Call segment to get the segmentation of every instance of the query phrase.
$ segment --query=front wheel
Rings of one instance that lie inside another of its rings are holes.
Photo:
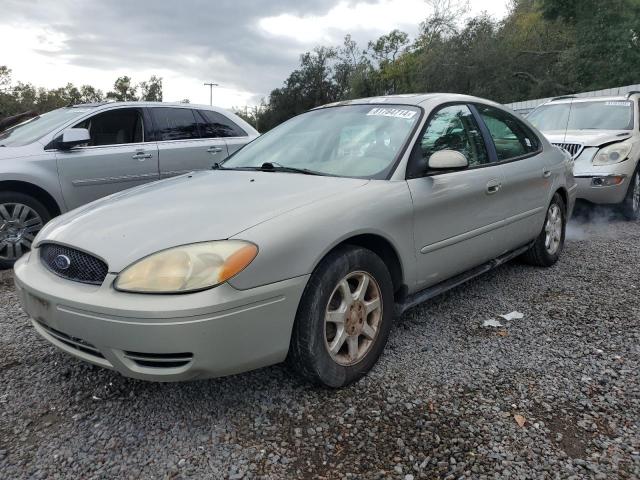
[[[535,266],[549,267],[553,265],[558,261],[564,246],[567,219],[566,216],[566,206],[561,196],[557,192],[553,197],[548,207],[543,228],[532,247],[522,256],[525,262]]]
[[[16,260],[29,250],[34,237],[51,217],[47,209],[36,199],[28,195],[17,192],[0,192],[0,269],[7,269],[12,267]]]
[[[626,196],[621,205],[621,212],[626,219],[634,221],[640,219],[640,165],[639,165],[632,177]]]
[[[303,295],[296,317],[291,341],[288,363],[301,375],[315,383],[334,388],[342,387],[357,381],[371,369],[381,354],[387,341],[393,318],[393,289],[391,277],[385,263],[372,251],[360,247],[346,246],[333,251],[321,262],[312,275]]]

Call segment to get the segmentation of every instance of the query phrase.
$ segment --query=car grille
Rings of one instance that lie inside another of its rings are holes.
[[[107,264],[101,260],[91,255],[75,249],[56,244],[49,243],[41,245],[40,250],[40,256],[41,260],[46,267],[55,274],[66,279],[78,282],[97,285],[101,285],[106,277],[108,270]]]
[[[558,147],[566,151],[570,154],[572,158],[577,158],[582,151],[584,145],[576,143],[553,143],[553,145]]]
[[[88,342],[79,338],[71,336],[50,327],[39,321],[38,325],[43,328],[46,332],[59,341],[68,346],[74,349],[99,358],[104,358],[101,352],[94,346]]]
[[[128,351],[124,351],[125,357],[137,364],[138,366],[150,368],[177,368],[182,367],[190,363],[193,358],[193,354],[189,352],[181,353],[144,353]]]

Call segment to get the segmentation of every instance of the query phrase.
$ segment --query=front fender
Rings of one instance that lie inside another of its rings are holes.
[[[260,248],[257,257],[248,267],[229,282],[234,288],[247,289],[311,273],[328,252],[351,237],[364,234],[378,235],[392,245],[400,260],[404,283],[411,285],[415,282],[415,251],[413,239],[413,209],[410,194],[405,181],[380,181],[370,181],[366,186],[294,210],[251,228],[233,237],[254,242]]]

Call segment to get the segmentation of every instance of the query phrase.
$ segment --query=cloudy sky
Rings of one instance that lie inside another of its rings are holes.
[[[202,82],[213,81],[221,85],[214,90],[214,104],[228,108],[255,104],[272,89],[280,86],[290,71],[297,66],[299,55],[317,45],[338,45],[348,32],[364,47],[367,41],[398,27],[414,36],[419,22],[429,15],[430,5],[424,0],[177,0],[1,0],[0,18],[0,65],[5,64],[13,70],[13,79],[49,88],[62,86],[68,82],[93,85],[107,92],[119,75],[130,75],[136,83],[154,74],[164,77],[164,101],[177,101],[188,97],[192,103],[209,103],[209,92]],[[471,0],[469,14],[485,11],[498,19],[505,14],[508,0]]]

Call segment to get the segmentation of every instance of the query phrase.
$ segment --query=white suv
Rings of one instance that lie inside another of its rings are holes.
[[[578,198],[597,204],[617,204],[625,217],[631,220],[640,220],[640,173],[639,169],[640,147],[640,127],[638,101],[640,97],[640,92],[632,92],[624,96],[579,98],[569,96],[556,98],[537,108],[526,118],[545,135],[551,143],[568,151],[575,160],[574,171],[578,186]]]

